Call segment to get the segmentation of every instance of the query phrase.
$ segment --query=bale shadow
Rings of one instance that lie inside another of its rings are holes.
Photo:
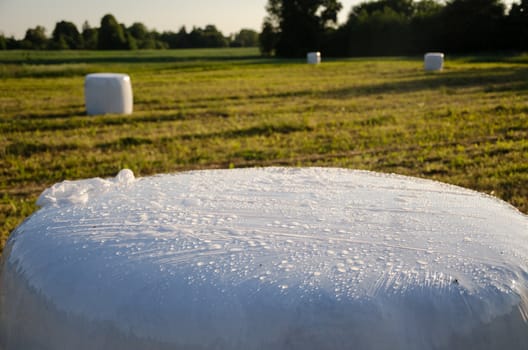
[[[350,97],[383,94],[403,94],[426,90],[435,90],[443,88],[451,88],[480,87],[486,92],[500,91],[505,92],[509,91],[522,92],[528,91],[528,67],[505,68],[500,67],[498,68],[483,68],[452,71],[447,71],[435,73],[425,73],[415,75],[415,79],[410,79],[399,82],[387,82],[376,84],[339,88],[327,91],[323,93],[323,97],[332,98],[343,98]]]

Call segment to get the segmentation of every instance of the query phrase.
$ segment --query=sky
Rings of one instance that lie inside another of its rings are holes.
[[[0,0],[0,33],[20,39],[24,37],[26,30],[40,25],[46,27],[46,34],[50,36],[57,22],[63,20],[73,22],[80,31],[85,20],[93,27],[98,27],[103,16],[109,13],[115,16],[118,21],[128,26],[135,22],[140,22],[146,25],[150,30],[165,31],[178,31],[180,27],[184,25],[191,30],[193,26],[202,27],[213,23],[225,35],[237,32],[243,28],[253,29],[260,31],[262,21],[266,14],[265,7],[267,0],[150,0],[146,1],[132,0],[97,0],[83,1],[61,0]],[[351,7],[363,0],[341,0],[343,7],[339,16],[340,23],[345,22]]]

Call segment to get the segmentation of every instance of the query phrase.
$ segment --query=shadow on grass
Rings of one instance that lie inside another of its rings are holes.
[[[30,141],[19,141],[11,144],[6,147],[5,152],[6,155],[16,156],[29,157],[35,154],[39,154],[48,152],[53,153],[61,152],[78,149],[78,146],[74,144],[69,144],[53,145]]]
[[[474,68],[433,73],[417,72],[413,77],[397,82],[384,82],[376,84],[342,87],[325,91],[304,90],[281,92],[270,92],[246,96],[251,100],[275,98],[301,98],[310,97],[314,98],[341,99],[363,96],[387,94],[404,94],[427,90],[445,89],[447,93],[456,93],[458,88],[476,87],[481,89],[485,92],[513,92],[524,93],[528,92],[528,66],[506,67]],[[184,114],[177,112],[161,116],[123,116],[115,115],[99,117],[92,117],[78,114],[82,106],[78,105],[76,109],[65,112],[47,114],[43,113],[29,113],[0,121],[0,132],[14,132],[70,130],[86,127],[104,126],[114,126],[132,123],[151,122],[166,122],[204,117],[229,117],[227,113],[218,113],[210,110],[200,114]],[[213,96],[209,98],[195,98],[186,101],[204,103],[213,101],[246,98],[238,96]],[[253,131],[255,135],[265,133],[267,129]],[[233,138],[237,136],[234,130]],[[195,135],[191,137],[201,137]]]
[[[38,113],[33,113],[31,112],[14,116],[12,119],[17,121],[26,120],[37,120],[41,119],[48,120],[59,119],[70,118],[77,115],[79,111],[83,109],[85,105],[79,105],[74,107],[77,109],[73,110],[61,112],[47,113],[48,112]]]
[[[155,122],[167,122],[187,119],[188,117],[180,113],[158,116],[141,116],[119,115],[90,116],[86,115],[80,116],[77,114],[69,113],[71,114],[52,114],[48,115],[32,114],[19,115],[11,120],[0,121],[0,132],[19,132],[42,131],[65,131],[88,127],[107,126],[118,126],[132,123]]]
[[[488,55],[484,54],[466,57],[467,56],[453,56],[454,59],[465,62],[474,63],[507,63],[524,64],[528,64],[528,55],[524,54],[520,54],[509,52],[511,53],[495,54],[490,54]]]
[[[97,145],[97,149],[98,148],[105,151],[112,150],[121,150],[132,147],[147,144],[151,144],[154,142],[151,140],[146,138],[136,137],[123,137],[114,142],[101,143]]]
[[[25,65],[47,65],[80,64],[145,63],[162,63],[199,61],[204,62],[211,61],[226,62],[238,60],[265,61],[269,60],[259,55],[257,51],[254,52],[233,50],[202,50],[184,49],[182,50],[133,51],[68,51],[64,52],[58,51],[16,51],[4,56],[0,56],[0,63],[4,64]]]
[[[403,94],[426,90],[432,90],[445,89],[447,94],[458,88],[477,87],[482,89],[486,92],[523,92],[528,91],[528,67],[517,67],[511,68],[495,67],[493,68],[474,68],[462,70],[437,72],[433,73],[421,72],[411,75],[403,81],[363,85],[356,85],[323,91],[303,90],[280,92],[267,92],[263,94],[247,95],[247,99],[292,98],[301,98],[305,97],[339,99],[357,96],[363,96],[387,94]],[[213,97],[191,99],[186,102],[212,102],[226,100],[239,100],[241,96],[211,96]]]
[[[484,68],[453,71],[447,71],[435,73],[423,73],[423,75],[416,75],[415,79],[411,79],[395,83],[391,82],[360,86],[354,86],[330,90],[322,93],[324,98],[345,98],[350,97],[383,94],[402,94],[425,90],[448,89],[454,89],[468,87],[481,87],[485,92],[504,91],[514,91],[523,92],[528,91],[528,68],[524,67],[517,67],[513,68]],[[304,93],[313,95],[313,91],[307,91]]]
[[[284,123],[276,125],[265,124],[241,129],[224,131],[224,132],[205,133],[201,134],[189,134],[176,137],[183,140],[205,139],[221,137],[222,138],[240,138],[258,136],[269,136],[275,134],[287,134],[304,131],[314,131],[311,126],[303,124],[293,124]]]
[[[102,68],[106,64],[123,65],[112,69],[116,71],[125,73],[131,69],[128,65],[139,64],[158,64],[151,69],[155,71],[173,70],[180,71],[206,71],[223,70],[237,66],[262,65],[273,65],[297,63],[302,63],[298,60],[268,58],[256,56],[208,56],[204,57],[198,56],[187,56],[183,57],[171,56],[148,56],[144,57],[122,56],[89,57],[67,57],[26,59],[12,58],[0,58],[0,78],[48,78],[71,77],[81,77],[91,73],[108,71],[108,67]]]
[[[114,150],[122,150],[138,146],[156,144],[161,145],[173,142],[176,140],[188,141],[197,140],[202,140],[216,138],[228,139],[258,136],[264,136],[268,137],[273,134],[288,134],[296,132],[309,131],[313,131],[313,128],[307,125],[282,123],[277,125],[262,125],[246,128],[234,130],[229,130],[220,132],[187,134],[179,135],[172,137],[165,137],[155,140],[139,137],[124,137],[112,142],[99,143],[95,146],[103,151]],[[244,158],[253,157],[250,155],[246,154]]]

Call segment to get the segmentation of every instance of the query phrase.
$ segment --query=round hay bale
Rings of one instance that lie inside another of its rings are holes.
[[[321,62],[321,56],[320,52],[309,52],[307,55],[307,63],[310,64],[320,64]]]
[[[86,75],[84,85],[86,110],[88,115],[115,114],[131,114],[133,111],[133,96],[130,77],[126,74],[106,73],[95,73]]]
[[[439,52],[429,52],[431,53],[426,53],[424,56],[424,69],[427,71],[439,71],[443,70],[444,58],[444,54]]]
[[[197,171],[135,179],[131,171],[123,171],[115,178],[60,182],[42,193],[37,203],[42,207],[13,232],[5,249],[0,274],[0,349],[150,349],[288,350],[357,349],[421,350],[426,349],[495,349],[523,350],[528,348],[528,218],[509,205],[489,196],[458,187],[422,179],[360,171],[325,168],[268,168]]]

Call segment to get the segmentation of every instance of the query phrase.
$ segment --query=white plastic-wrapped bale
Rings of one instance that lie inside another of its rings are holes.
[[[113,179],[92,179],[59,183],[43,192],[37,203],[42,207],[11,234],[4,252],[0,278],[0,348],[5,350],[184,349],[253,350],[389,349],[394,350],[461,349],[528,350],[528,217],[496,198],[454,186],[417,178],[332,168],[265,168],[197,171],[135,179],[127,169]]]
[[[130,77],[126,74],[108,73],[95,73],[86,75],[84,85],[86,110],[88,115],[117,114],[131,114],[133,111],[133,95]]]
[[[307,63],[310,64],[317,64],[321,63],[321,56],[320,52],[309,52],[307,55]]]
[[[427,71],[439,71],[443,70],[444,60],[444,54],[439,52],[429,52],[431,53],[426,53],[424,56],[424,69]]]

